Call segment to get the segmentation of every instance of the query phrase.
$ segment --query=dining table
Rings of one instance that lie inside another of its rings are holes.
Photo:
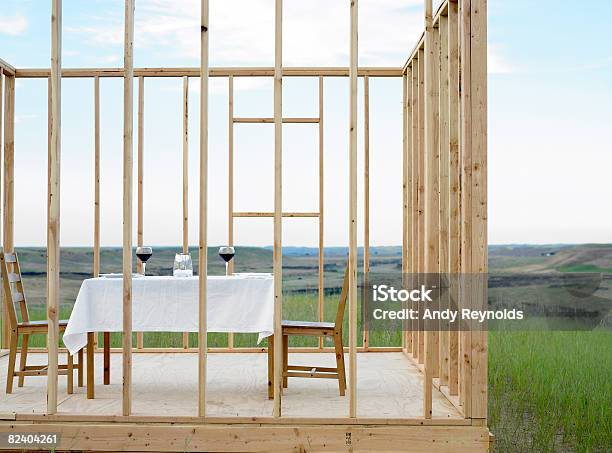
[[[259,333],[258,342],[274,333],[274,280],[272,274],[260,273],[243,273],[226,276],[207,276],[207,332]],[[136,274],[132,280],[132,332],[199,332],[199,277],[143,276]],[[123,282],[121,274],[111,274],[83,280],[62,340],[72,355],[87,346],[87,398],[94,398],[93,344],[95,333],[123,332]],[[105,337],[104,348],[104,384],[110,383],[110,342]]]

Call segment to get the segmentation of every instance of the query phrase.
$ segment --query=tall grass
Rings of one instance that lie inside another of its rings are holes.
[[[579,332],[541,331],[507,331],[489,332],[489,404],[490,428],[496,437],[496,451],[502,452],[517,451],[557,451],[602,452],[611,450],[612,442],[612,332],[600,330]]]

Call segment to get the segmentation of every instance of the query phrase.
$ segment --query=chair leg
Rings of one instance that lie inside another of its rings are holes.
[[[28,346],[29,338],[29,334],[24,334],[22,338],[22,342],[20,358],[20,362],[19,371],[25,371],[27,360]],[[20,375],[18,378],[18,387],[23,387],[25,375]]]
[[[84,383],[84,378],[83,357],[83,349],[78,350],[78,368],[77,366],[78,372],[78,387],[83,387]]]
[[[274,336],[272,335],[267,338],[268,344],[268,398],[273,400],[274,396]]]
[[[289,339],[288,335],[283,335],[283,388],[287,388],[288,386],[288,379],[285,375],[288,371],[288,339]]]
[[[338,372],[339,390],[340,396],[345,396],[346,384],[345,372],[344,359],[344,354],[342,341],[341,332],[336,332],[334,335],[334,342],[336,358],[337,374]]]
[[[73,394],[73,380],[74,376],[73,369],[74,371],[73,362],[73,357],[68,351],[67,354],[67,393],[69,394]]]
[[[10,341],[9,362],[8,367],[6,389],[6,393],[8,394],[12,393],[13,381],[14,374],[15,370],[15,366],[17,350],[17,345],[18,335],[16,331],[12,331],[10,335]]]

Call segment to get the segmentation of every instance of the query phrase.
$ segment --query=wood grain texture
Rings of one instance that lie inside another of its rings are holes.
[[[475,282],[473,292],[477,310],[485,310],[487,303],[487,292],[486,275],[488,271],[487,238],[487,73],[487,0],[471,0],[470,25],[469,37],[471,49],[470,55],[471,111],[471,145],[472,185],[471,198],[472,244],[471,271],[481,276]],[[471,416],[475,419],[487,419],[487,329],[481,329],[472,331],[471,348],[471,356],[472,374],[471,378],[472,396]]]
[[[208,178],[208,137],[209,115],[208,101],[209,77],[209,0],[201,0],[200,68],[200,175],[199,198],[199,301],[198,318],[199,322],[198,339],[198,408],[197,415],[204,418],[206,414],[207,358],[207,234],[208,218],[207,214]]]
[[[357,265],[357,146],[357,124],[358,64],[358,0],[350,0],[350,78],[349,82],[350,90],[349,113],[350,117],[349,128],[349,386],[349,415],[353,418],[357,416],[357,359],[356,355],[357,341],[357,312],[358,308]]]
[[[363,212],[364,218],[363,261],[364,285],[368,287],[368,275],[370,267],[370,111],[369,78],[367,75],[364,79],[364,102],[363,106],[364,116],[364,171],[363,175],[364,179],[363,185],[364,199]],[[364,323],[362,344],[367,348],[369,345],[369,332],[366,324]]]
[[[189,253],[189,164],[189,78],[185,76],[183,79],[183,97],[182,101],[183,109],[182,152],[182,251],[185,255]],[[182,345],[186,350],[189,346],[189,336],[188,332],[183,332],[182,337]]]
[[[443,15],[438,18],[439,53],[437,57],[439,64],[439,147],[440,152],[439,156],[439,215],[440,223],[439,230],[440,234],[439,241],[439,262],[441,278],[441,286],[447,287],[449,281],[448,277],[450,272],[449,253],[450,200],[450,153],[449,130],[449,88],[448,65],[448,17]],[[449,349],[450,325],[448,321],[439,320],[439,331],[438,374],[441,385],[447,385],[449,378]],[[441,294],[440,303],[440,310],[449,309],[449,292],[445,291]]]
[[[234,247],[234,78],[231,74],[228,78],[228,246]],[[228,275],[234,274],[235,258],[228,263],[227,270]],[[233,350],[234,344],[234,333],[228,333],[228,348]]]
[[[100,272],[100,156],[101,152],[100,143],[100,81],[97,76],[94,80],[94,217],[93,260],[93,277],[99,276]]]
[[[144,77],[138,77],[138,101],[137,124],[137,136],[138,140],[137,157],[137,246],[144,246],[144,206],[143,202],[144,192],[144,94]],[[143,332],[136,332],[137,349],[143,349],[144,343]],[[137,273],[143,273],[143,265],[141,261],[137,259]]]
[[[51,16],[51,66],[50,85],[51,109],[49,113],[51,118],[50,143],[48,162],[48,204],[47,227],[47,289],[46,293],[48,334],[47,413],[54,414],[57,410],[59,323],[60,281],[60,171],[61,149],[61,69],[62,39],[62,0],[53,0]]]
[[[0,349],[6,349],[10,341],[10,332],[8,328],[8,312],[5,304],[3,291],[0,291],[0,322],[2,325],[0,332]],[[3,109],[3,101],[4,71],[2,66],[0,64],[0,109]],[[0,111],[0,140],[2,136],[3,122],[3,115]],[[0,141],[0,162],[2,162],[4,157],[3,154],[3,147]],[[2,187],[2,175],[0,171],[0,187]],[[0,205],[0,220],[2,217],[2,208]]]
[[[450,192],[449,201],[449,269],[451,274],[457,275],[461,270],[461,201],[460,197],[461,181],[461,172],[459,138],[460,125],[459,104],[459,46],[458,7],[457,1],[450,1],[448,8],[448,46],[449,58],[448,62],[449,98],[449,145],[450,149],[449,188]],[[449,391],[451,395],[458,395],[459,389],[459,334],[456,329],[452,329],[449,335]],[[458,308],[459,294],[459,288],[456,279],[451,279],[450,295],[454,310]]]
[[[219,424],[211,425],[141,425],[137,424],[105,425],[88,425],[84,423],[67,423],[58,425],[49,423],[38,424],[14,422],[8,426],[9,432],[14,431],[30,433],[50,433],[59,431],[61,440],[58,448],[65,449],[72,447],[82,450],[107,451],[306,451],[403,451],[408,444],[413,452],[440,452],[473,453],[486,452],[489,448],[489,433],[487,427],[429,426],[418,426],[400,427],[396,426],[312,425],[290,425],[236,426]]]
[[[349,67],[284,67],[282,73],[283,77],[349,77]],[[235,77],[274,77],[274,67],[219,67],[217,68],[209,68],[209,77],[227,77],[231,75]],[[164,68],[137,68],[133,71],[135,76],[154,77],[200,77],[200,68],[186,67],[176,68],[166,67]],[[62,77],[66,78],[107,77],[115,77],[120,78],[124,76],[124,68],[71,68],[62,70]],[[367,75],[373,77],[402,77],[404,70],[399,67],[360,67],[358,73],[360,77]],[[15,70],[15,77],[20,78],[49,78],[49,68],[23,68]]]
[[[421,275],[425,273],[425,187],[425,103],[426,99],[425,94],[425,52],[423,47],[418,52],[418,100],[419,104],[418,113],[418,186],[417,191],[418,213],[418,254],[417,273]],[[421,316],[418,322],[418,363],[424,363],[424,351],[425,347],[424,336],[424,328]],[[422,310],[422,303],[419,303],[419,310]]]
[[[125,70],[123,99],[124,103],[123,148],[123,325],[122,329],[123,365],[123,390],[122,411],[123,415],[130,415],[132,405],[132,242],[132,198],[133,194],[132,185],[133,159],[133,48],[134,26],[134,0],[125,0],[124,59],[124,66]]]
[[[419,162],[421,158],[419,144],[420,135],[419,130],[419,75],[418,60],[413,60],[411,64],[412,77],[410,95],[411,93],[411,118],[412,122],[411,145],[412,152],[411,157],[411,171],[412,183],[410,196],[412,205],[412,223],[411,227],[412,231],[411,260],[411,271],[413,282],[419,270],[419,248],[420,240],[419,231],[420,213],[419,196],[420,166]],[[418,359],[419,351],[419,324],[416,320],[412,322],[412,356]]]
[[[324,150],[324,79],[321,75],[318,79],[319,84],[318,89],[319,98],[318,101],[319,123],[319,160],[318,164],[319,174],[319,179],[318,196],[319,200],[318,235],[319,244],[318,257],[318,313],[319,321],[323,321],[325,316],[324,295],[324,236],[324,163],[325,159]],[[319,338],[319,348],[323,348],[323,338]]]
[[[275,56],[274,79],[274,236],[273,259],[274,287],[274,385],[273,389],[274,401],[274,417],[280,417],[282,408],[282,375],[283,365],[281,325],[282,319],[282,186],[282,64],[282,46],[283,0],[275,0]]]
[[[337,381],[324,379],[289,379],[289,387],[284,391],[282,419],[273,419],[273,401],[267,398],[267,354],[253,353],[220,353],[208,354],[209,363],[207,389],[206,419],[199,419],[197,406],[198,380],[197,373],[198,361],[196,353],[153,353],[143,352],[133,354],[134,387],[132,416],[126,418],[121,415],[122,382],[121,373],[112,373],[110,385],[102,385],[103,379],[102,373],[95,373],[96,399],[88,399],[84,389],[75,388],[75,394],[67,398],[64,379],[60,379],[58,415],[76,417],[88,416],[90,421],[126,420],[143,417],[180,421],[182,416],[210,423],[215,416],[228,418],[227,422],[240,422],[239,417],[262,417],[279,422],[294,418],[353,420],[348,417],[348,398],[339,395]],[[422,374],[401,352],[389,353],[359,353],[359,407],[356,422],[369,417],[376,423],[405,423],[400,420],[418,417],[419,423],[427,423],[422,417]],[[11,395],[0,393],[0,414],[45,414],[46,382],[44,378],[31,378],[23,388],[16,389]],[[460,414],[435,387],[433,393],[433,406],[436,416],[431,422],[450,423],[463,420]],[[335,366],[334,350],[324,352],[305,353],[289,351],[291,363],[327,367]],[[0,362],[0,387],[5,385],[8,357],[1,357]],[[46,354],[31,352],[27,359],[32,365],[46,362]],[[111,365],[116,369],[121,367],[121,354],[112,353]],[[95,370],[100,370],[103,358],[101,353],[95,353]]]

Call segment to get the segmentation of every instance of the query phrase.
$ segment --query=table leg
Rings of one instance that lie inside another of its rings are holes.
[[[103,337],[104,335],[103,368],[103,381],[104,385],[110,385],[110,332],[104,332]]]
[[[94,333],[90,332],[87,335],[87,344],[86,348],[87,352],[87,399],[94,399]]]
[[[268,350],[267,348],[268,354],[268,398],[273,400],[274,396],[274,336],[272,335],[267,338],[268,344]]]
[[[78,363],[77,367],[78,371],[78,387],[83,387],[84,383],[84,379],[83,378],[84,374],[83,363],[84,362],[83,357],[83,349],[78,350]]]

